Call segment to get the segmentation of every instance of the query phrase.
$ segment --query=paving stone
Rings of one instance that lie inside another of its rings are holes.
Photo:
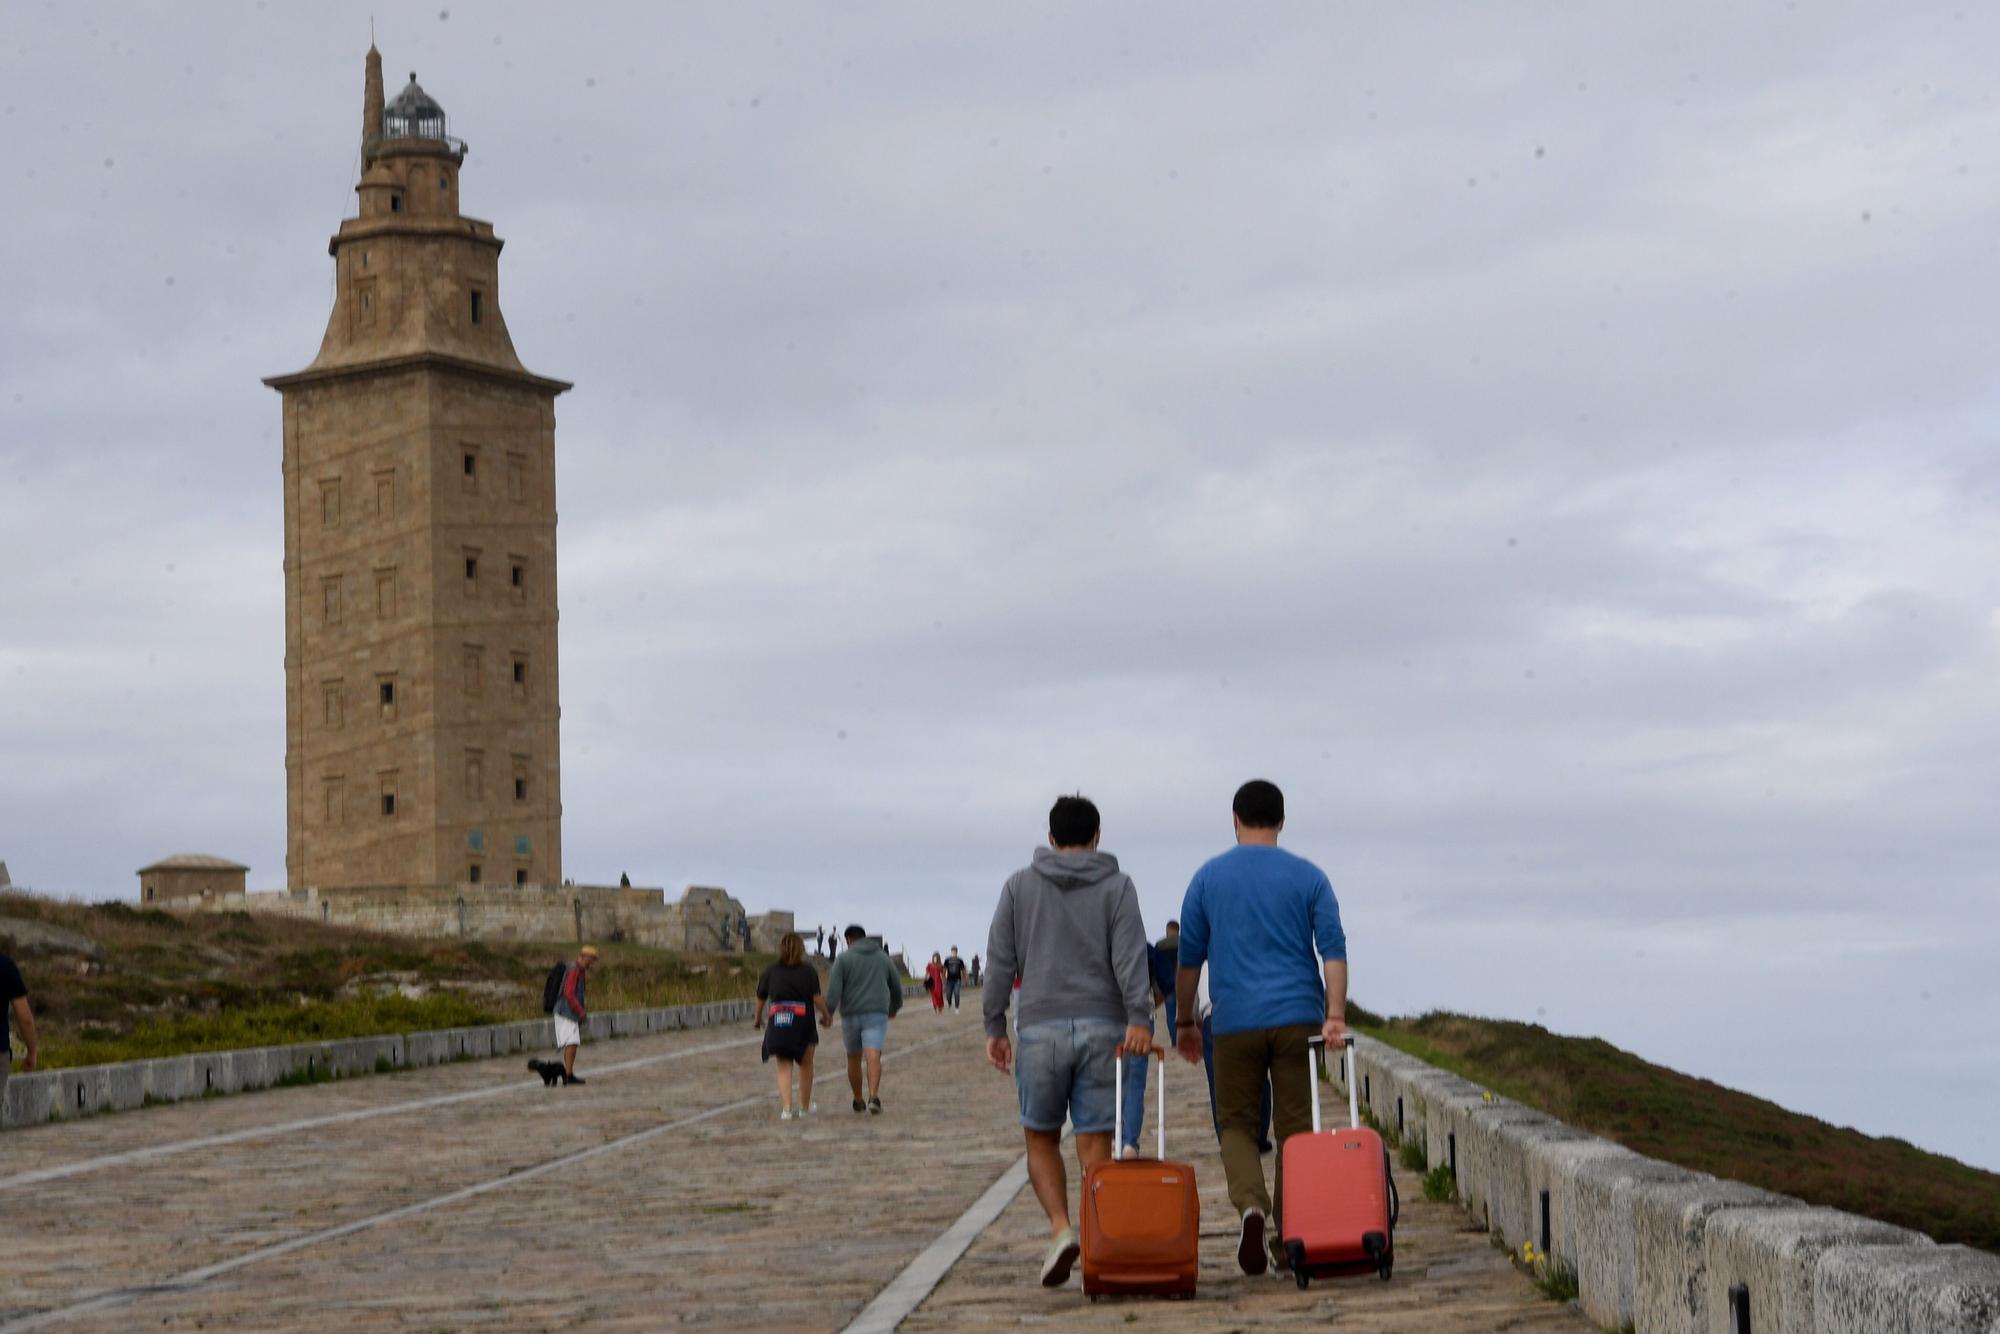
[[[579,1062],[587,1087],[543,1089],[514,1055],[9,1131],[0,1163],[0,1205],[8,1240],[0,1250],[0,1320],[156,1284],[253,1255],[254,1261],[181,1290],[158,1285],[123,1304],[74,1315],[64,1328],[467,1329],[841,1329],[1016,1161],[1022,1149],[1012,1082],[987,1067],[974,1019],[918,1012],[892,1024],[882,1116],[851,1114],[838,1040],[825,1045],[816,1117],[778,1122],[772,1067],[759,1063],[749,1027],[698,1028],[585,1046]],[[1031,1191],[1024,1191],[908,1323],[912,1330],[954,1324],[1145,1324],[1172,1329],[1276,1326],[1307,1316],[1384,1330],[1586,1329],[1566,1308],[1543,1301],[1453,1206],[1426,1204],[1414,1176],[1400,1175],[1405,1205],[1395,1280],[1316,1283],[1310,1290],[1233,1274],[1233,1236],[1199,1077],[1177,1066],[1171,1148],[1199,1164],[1208,1229],[1202,1298],[1190,1304],[1087,1303],[1076,1286],[1048,1293],[1033,1281],[1043,1231]],[[465,1093],[470,1100],[311,1127],[78,1172],[96,1158]],[[748,1104],[528,1179],[513,1180],[552,1161],[746,1100]],[[44,1169],[73,1172],[46,1184],[7,1188],[6,1178]],[[417,1212],[370,1224],[401,1206]],[[432,1208],[440,1195],[477,1191]]]

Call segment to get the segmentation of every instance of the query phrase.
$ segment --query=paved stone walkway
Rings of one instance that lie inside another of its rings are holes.
[[[546,1090],[513,1060],[461,1064],[6,1132],[0,1149],[0,1328],[432,1329],[689,1328],[839,1330],[1012,1165],[1021,1152],[1011,1082],[986,1067],[973,1016],[940,1018],[921,1011],[892,1024],[882,1117],[852,1115],[835,1041],[817,1118],[779,1124],[772,1085],[749,1028],[701,1030],[587,1046],[580,1062],[588,1087]],[[1396,1279],[1295,1287],[1234,1275],[1227,1212],[1197,1069],[1177,1065],[1170,1149],[1193,1158],[1202,1181],[1208,1250],[1200,1299],[1191,1303],[1086,1302],[1076,1287],[1046,1292],[1033,1283],[1043,1225],[1025,1190],[904,1326],[1133,1323],[1168,1329],[1251,1327],[1310,1318],[1359,1329],[1444,1331],[1589,1327],[1538,1296],[1452,1207],[1424,1204],[1407,1178]],[[456,1094],[492,1095],[372,1114]]]

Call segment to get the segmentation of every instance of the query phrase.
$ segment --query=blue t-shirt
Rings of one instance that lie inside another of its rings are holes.
[[[1213,1031],[1222,1034],[1297,1024],[1321,1024],[1326,1016],[1322,961],[1346,960],[1346,944],[1336,901],[1327,877],[1312,863],[1274,846],[1244,843],[1208,861],[1193,877],[1182,904],[1179,964],[1186,969],[1208,964]]]

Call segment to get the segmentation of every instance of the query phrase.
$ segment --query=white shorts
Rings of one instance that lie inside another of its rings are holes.
[[[579,1024],[573,1020],[557,1015],[553,1017],[556,1048],[560,1049],[568,1047],[581,1045],[581,1033]]]

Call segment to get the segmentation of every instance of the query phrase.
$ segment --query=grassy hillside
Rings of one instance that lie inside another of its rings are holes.
[[[41,1037],[43,1069],[211,1050],[539,1018],[542,980],[552,962],[573,954],[574,942],[427,941],[241,913],[182,916],[115,902],[89,905],[0,891],[0,943],[8,939],[7,919],[51,926],[86,939],[90,948],[9,949],[26,978]],[[591,1006],[598,1011],[748,997],[769,956],[678,954],[624,943],[596,941],[604,957],[591,977]]]
[[[1350,1016],[1358,1029],[1427,1062],[1645,1155],[1927,1233],[1937,1239],[2000,1251],[2000,1177],[1894,1138],[1876,1138],[1791,1111],[1765,1100],[1650,1064],[1601,1040],[1554,1035],[1540,1026],[1444,1013],[1386,1020],[1354,1007]]]

